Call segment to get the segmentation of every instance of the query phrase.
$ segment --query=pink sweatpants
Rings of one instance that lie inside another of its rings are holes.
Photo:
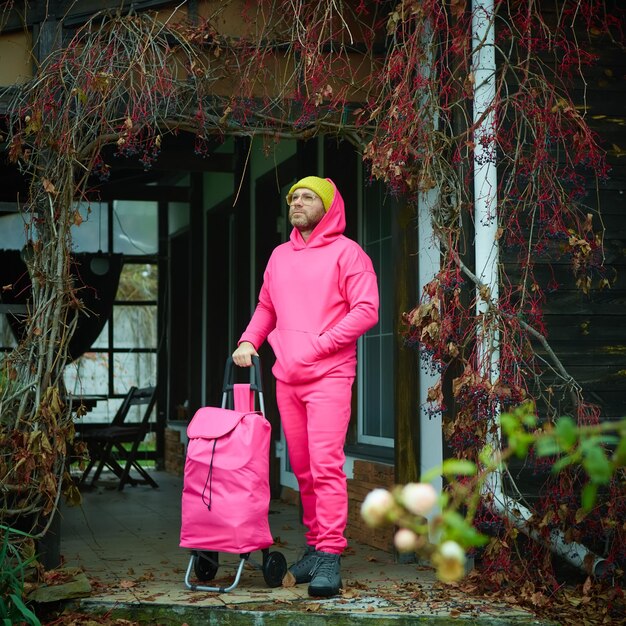
[[[306,542],[320,550],[341,555],[347,544],[344,534],[347,521],[348,505],[346,477],[343,470],[345,460],[344,445],[351,412],[351,390],[354,378],[336,378],[328,377],[309,383],[294,385],[276,381],[277,402],[287,443],[291,467],[298,481],[303,511],[303,524],[307,527]]]

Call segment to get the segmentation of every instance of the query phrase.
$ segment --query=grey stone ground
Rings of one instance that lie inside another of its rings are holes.
[[[454,587],[438,584],[431,568],[413,564],[395,563],[392,555],[363,545],[352,543],[342,559],[343,590],[341,596],[328,599],[310,599],[305,586],[268,588],[260,571],[246,563],[238,586],[230,593],[191,591],[183,584],[190,551],[179,548],[181,479],[160,472],[155,474],[159,490],[145,486],[127,487],[120,493],[106,484],[84,494],[82,508],[62,508],[61,549],[66,566],[83,569],[91,583],[91,593],[77,601],[80,610],[112,613],[153,624],[181,625],[211,624],[334,625],[376,621],[376,626],[417,624],[518,625],[543,624],[526,611],[468,596]],[[277,545],[271,549],[281,551],[291,564],[301,551],[303,531],[295,506],[273,500],[270,513],[270,526]],[[240,555],[220,553],[220,566],[215,584],[228,587],[233,581]],[[250,559],[261,562],[261,552],[254,552]]]

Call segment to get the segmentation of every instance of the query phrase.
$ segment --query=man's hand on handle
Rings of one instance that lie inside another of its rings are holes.
[[[252,367],[252,356],[259,356],[253,344],[244,340],[232,354],[233,362],[240,367]]]

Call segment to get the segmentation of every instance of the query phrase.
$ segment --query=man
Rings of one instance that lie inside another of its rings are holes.
[[[272,370],[277,380],[276,388],[277,402],[288,446],[290,462],[299,484],[307,546],[302,558],[289,568],[297,583],[309,583],[310,596],[330,596],[338,594],[342,585],[339,558],[347,544],[344,534],[347,521],[347,486],[344,471],[344,446],[351,410],[351,390],[356,371],[356,340],[378,322],[378,292],[376,276],[370,259],[358,244],[344,236],[345,222],[344,201],[332,180],[309,175],[293,185],[287,196],[290,223],[294,226],[289,241],[277,247],[268,261],[257,307],[232,357],[236,365],[250,367],[252,358],[267,337],[277,359]]]

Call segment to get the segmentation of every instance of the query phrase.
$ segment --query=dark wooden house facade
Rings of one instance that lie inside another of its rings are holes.
[[[347,235],[359,242],[373,259],[380,283],[380,323],[361,340],[358,377],[354,391],[353,415],[347,447],[347,475],[352,478],[355,462],[373,462],[393,470],[378,475],[381,480],[401,482],[419,479],[424,449],[443,448],[441,430],[429,428],[428,412],[419,404],[429,380],[420,371],[419,355],[402,344],[402,312],[409,311],[420,298],[419,251],[427,243],[421,239],[415,210],[401,199],[392,199],[381,184],[368,182],[361,158],[352,145],[321,136],[305,141],[284,138],[269,149],[259,138],[229,137],[208,147],[204,155],[194,154],[194,137],[183,134],[164,138],[161,154],[148,171],[135,159],[118,159],[99,189],[99,199],[77,232],[77,253],[120,255],[128,274],[155,280],[146,291],[135,295],[118,292],[104,311],[101,334],[78,358],[72,381],[80,380],[81,392],[119,399],[131,384],[156,383],[159,392],[154,422],[156,463],[163,465],[178,448],[166,445],[166,432],[184,440],[184,426],[199,406],[219,404],[225,358],[231,353],[255,306],[264,267],[272,249],[290,233],[284,196],[293,181],[310,174],[332,177],[347,202]],[[623,49],[604,45],[595,50],[600,59],[579,89],[578,100],[587,110],[587,120],[606,145],[611,171],[607,181],[588,180],[586,203],[603,228],[605,264],[586,294],[577,287],[564,264],[544,268],[562,288],[547,300],[544,313],[553,349],[592,402],[600,404],[603,420],[626,416],[626,123]],[[118,9],[121,1],[49,2],[34,0],[24,14],[15,7],[0,15],[0,80],[7,89],[0,104],[6,110],[11,85],[29,77],[54,47],[61,46],[92,13],[106,5]],[[0,250],[21,250],[18,204],[25,199],[26,184],[15,168],[4,160],[0,166]],[[273,394],[272,353],[266,345],[262,352],[267,410],[274,431],[273,494],[297,485],[289,469]],[[10,350],[12,341],[7,319],[19,310],[5,298],[2,302],[1,349]],[[168,11],[181,3],[152,0],[132,2],[134,11]],[[179,9],[195,19],[207,3],[189,0]],[[148,329],[133,342],[122,330],[132,328],[141,319]],[[3,276],[4,265],[0,267],[1,284],[10,284],[14,276]],[[97,361],[107,370],[105,379],[98,374]],[[503,263],[514,264],[514,259],[503,256]]]

